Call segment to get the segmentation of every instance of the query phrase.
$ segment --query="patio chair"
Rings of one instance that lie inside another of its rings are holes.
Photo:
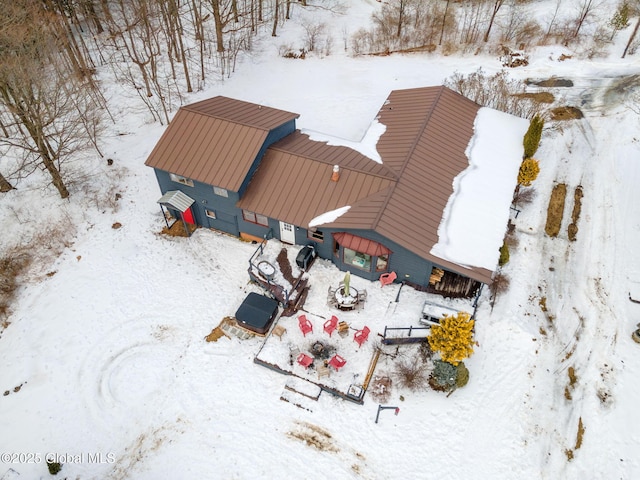
[[[397,274],[393,271],[391,272],[382,274],[379,279],[380,281],[381,287],[388,285],[394,282],[397,277]]]
[[[324,323],[324,331],[329,334],[330,338],[331,336],[333,331],[337,328],[338,324],[338,318],[334,315],[328,320]]]
[[[300,353],[297,358],[297,363],[304,367],[306,370],[313,362],[313,358],[308,355],[304,353]]]
[[[299,323],[299,327],[302,332],[305,338],[307,333],[313,332],[313,326],[311,322],[307,319],[305,315],[300,315],[298,318]]]
[[[340,370],[346,363],[346,360],[342,357],[341,356],[336,354],[328,361],[328,365],[332,366],[336,371],[336,372]]]
[[[362,330],[358,330],[354,335],[354,341],[356,341],[357,342],[359,347],[366,341],[369,335],[370,331],[369,327],[365,326]]]

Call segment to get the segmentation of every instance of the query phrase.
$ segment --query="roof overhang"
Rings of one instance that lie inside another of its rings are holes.
[[[165,193],[157,202],[162,206],[173,209],[179,211],[183,213],[196,201],[182,192],[178,190],[175,191],[170,191]]]
[[[376,256],[387,255],[393,252],[378,242],[361,237],[345,232],[338,232],[333,234],[335,241],[344,247],[345,247],[358,252],[367,254],[371,256]]]

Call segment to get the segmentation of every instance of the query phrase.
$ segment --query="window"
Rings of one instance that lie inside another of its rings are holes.
[[[226,189],[219,187],[214,186],[213,189],[215,195],[216,193],[216,195],[228,198],[228,192]]]
[[[337,241],[334,241],[334,247],[333,252],[334,256],[338,257],[339,259],[340,245]]]
[[[213,210],[205,209],[206,216],[212,219],[217,219],[216,214]]]
[[[243,219],[246,221],[264,226],[268,226],[268,219],[266,216],[255,213],[247,210],[243,210]]]
[[[376,266],[376,271],[386,271],[388,267],[388,254],[384,254],[377,257]]]
[[[182,176],[170,173],[170,179],[175,182],[188,186],[193,187],[194,185],[193,181],[192,180]]]
[[[363,253],[344,247],[343,250],[343,259],[344,263],[348,264],[367,271],[371,271],[371,264],[372,258],[370,255]]]
[[[324,235],[322,231],[317,229],[315,230],[308,230],[308,238],[315,240],[321,243],[322,243],[324,239]]]

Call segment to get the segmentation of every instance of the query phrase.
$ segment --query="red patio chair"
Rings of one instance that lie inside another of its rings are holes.
[[[308,355],[304,353],[300,353],[297,358],[297,363],[304,367],[306,370],[313,362],[313,358]]]
[[[354,335],[354,341],[358,342],[359,348],[366,341],[369,335],[370,331],[369,327],[365,326],[362,330],[358,330]]]
[[[328,320],[324,323],[324,331],[329,334],[330,338],[331,336],[333,331],[337,328],[338,322],[338,318],[334,315]]]
[[[383,286],[388,285],[394,282],[397,277],[397,274],[393,271],[391,272],[382,274],[379,279],[382,287]]]
[[[313,326],[311,322],[307,319],[305,315],[300,315],[298,319],[299,321],[299,327],[302,332],[305,338],[307,333],[313,332]]]
[[[346,360],[342,357],[341,356],[336,354],[328,361],[328,365],[332,366],[336,371],[338,371],[346,364]]]

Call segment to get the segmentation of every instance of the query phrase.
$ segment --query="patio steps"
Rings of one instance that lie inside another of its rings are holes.
[[[291,376],[287,381],[280,397],[280,400],[290,403],[299,408],[312,412],[314,406],[323,390],[319,386],[298,377]]]

